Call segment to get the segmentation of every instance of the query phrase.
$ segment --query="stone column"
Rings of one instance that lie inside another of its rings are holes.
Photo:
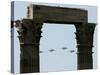
[[[93,43],[93,36],[96,24],[90,23],[84,23],[82,24],[75,24],[76,29],[76,33],[77,45],[78,51],[77,55],[78,59],[78,64],[77,62],[78,68],[79,70],[84,69],[92,69],[93,67],[93,59],[92,55],[93,51],[92,53]]]
[[[26,73],[39,72],[40,71],[39,66],[40,68],[39,61],[39,44],[41,32],[42,24],[40,23],[34,23],[33,20],[29,19],[24,19],[21,21],[16,21],[16,27],[18,30],[19,36],[18,36],[20,43],[20,73]]]

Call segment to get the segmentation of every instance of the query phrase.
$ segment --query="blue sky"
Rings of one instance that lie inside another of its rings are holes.
[[[72,70],[76,70],[77,68],[77,56],[76,54],[77,50],[76,45],[76,41],[75,37],[76,37],[74,33],[76,31],[74,25],[70,24],[56,24],[44,23],[42,29],[40,30],[44,33],[40,34],[43,36],[40,41],[40,50],[44,52],[42,53],[40,53],[40,70],[41,72],[45,72],[50,71],[48,72],[55,71],[61,71]],[[27,6],[32,2],[15,2],[14,11],[14,20],[16,20],[26,18],[27,12],[26,14],[27,8]],[[61,5],[56,4],[57,7],[58,6],[67,7],[72,8],[70,7],[75,8],[79,8],[88,10],[88,22],[97,23],[97,8],[92,6],[91,7],[89,6],[72,5],[63,5],[59,4]],[[15,27],[14,33],[15,33],[14,37],[15,41],[15,46],[14,44],[15,50],[14,49],[15,57],[15,73],[19,73],[19,61],[20,55],[19,57],[20,52],[19,41],[17,37],[18,35],[16,31],[16,29]],[[97,58],[96,57],[97,53],[96,38],[95,36],[94,39],[94,46],[93,50],[94,52],[93,56],[94,60],[93,65],[94,63],[94,68],[96,68],[97,60],[96,62]],[[66,50],[62,50],[62,47],[67,47],[68,49]],[[55,51],[53,52],[49,52],[50,49],[55,49]],[[70,53],[70,50],[75,50],[75,52],[74,53]],[[48,4],[46,5],[50,5],[54,6],[55,4]],[[40,3],[43,4],[47,4],[45,3]],[[95,35],[96,37],[96,32],[95,31]]]

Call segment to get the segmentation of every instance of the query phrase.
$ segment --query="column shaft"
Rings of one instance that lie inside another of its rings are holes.
[[[26,73],[39,72],[40,71],[39,60],[39,44],[41,32],[41,26],[43,26],[38,24],[40,23],[34,23],[33,20],[28,19],[24,19],[20,22],[17,21],[16,23],[16,27],[18,28],[19,37],[18,35],[20,43],[20,73]]]
[[[77,65],[79,70],[82,69],[92,69],[93,67],[93,59],[92,55],[93,51],[92,53],[93,41],[93,37],[95,26],[95,24],[89,24],[91,23],[85,24],[87,23],[83,24],[79,24],[75,25],[76,29],[76,36],[77,42],[78,54],[77,52],[78,56],[77,54],[78,61]]]

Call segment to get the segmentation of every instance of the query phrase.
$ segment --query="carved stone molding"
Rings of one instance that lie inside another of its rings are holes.
[[[29,19],[24,19],[20,21],[18,21],[20,20],[16,21],[16,27],[18,31],[19,35],[19,37],[18,35],[20,42],[20,46],[21,53],[20,56],[21,54],[20,58],[21,56],[20,65],[20,72],[23,73],[38,72],[39,72],[39,43],[41,35],[41,31],[42,25],[41,23],[35,23],[33,20]]]
[[[16,21],[16,27],[19,34],[20,48],[21,53],[20,56],[21,60],[20,61],[20,72],[23,73],[40,72],[39,53],[39,46],[40,38],[42,37],[41,34],[42,33],[41,30],[43,23],[57,23],[62,24],[60,23],[67,24],[74,24],[76,29],[76,33],[77,47],[78,51],[77,56],[78,60],[77,67],[79,70],[82,69],[92,69],[93,67],[93,59],[92,55],[93,41],[93,36],[96,24],[92,23],[88,23],[88,15],[87,10],[73,8],[55,7],[39,5],[32,5],[28,7],[27,19],[19,20]]]
[[[84,23],[82,24],[77,24],[75,25],[76,29],[76,37],[77,43],[78,53],[77,58],[78,56],[78,69],[92,69],[93,67],[93,59],[92,54],[93,54],[92,50],[93,46],[93,37],[94,31],[96,24],[90,23]]]

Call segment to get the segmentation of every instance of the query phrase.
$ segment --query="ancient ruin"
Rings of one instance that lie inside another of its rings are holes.
[[[20,58],[20,71],[21,73],[25,73],[40,72],[39,68],[39,42],[41,37],[41,29],[43,25],[43,23],[50,23],[67,24],[74,24],[74,25],[76,29],[76,33],[77,47],[78,51],[77,56],[78,60],[77,67],[78,70],[85,69],[92,69],[93,67],[92,49],[93,47],[93,36],[96,24],[94,23],[88,23],[88,11],[84,9],[71,8],[63,7],[52,6],[40,5],[36,5],[32,4],[27,7],[27,18],[22,20],[17,20],[16,23],[16,28],[18,28],[19,37],[18,35],[18,37],[20,41],[20,49],[21,53]]]

